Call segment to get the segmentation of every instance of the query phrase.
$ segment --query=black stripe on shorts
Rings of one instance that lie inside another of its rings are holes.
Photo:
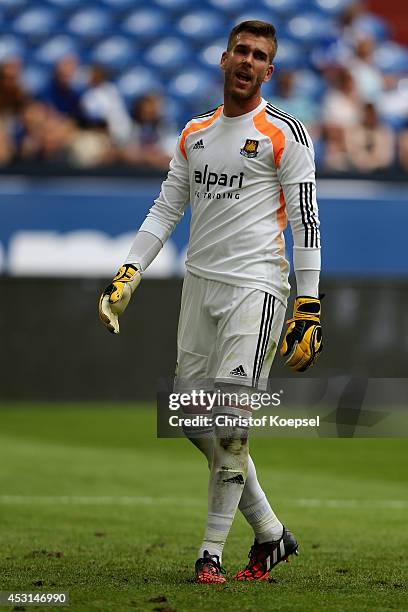
[[[253,368],[252,381],[252,386],[256,388],[260,376],[268,345],[274,312],[275,302],[275,297],[269,294],[265,293],[260,327]]]

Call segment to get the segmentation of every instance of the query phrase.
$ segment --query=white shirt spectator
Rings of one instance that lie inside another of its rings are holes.
[[[132,131],[132,122],[125,104],[116,86],[112,83],[106,80],[104,70],[98,67],[93,67],[91,74],[91,83],[90,87],[83,95],[81,99],[81,107],[87,119],[92,120],[103,120],[107,125],[110,136],[115,143],[121,145],[127,143],[131,137]]]

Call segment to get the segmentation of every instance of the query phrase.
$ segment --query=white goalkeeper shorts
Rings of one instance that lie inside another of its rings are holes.
[[[201,381],[201,388],[207,383],[221,382],[242,385],[266,390],[269,374],[279,341],[285,316],[285,307],[282,302],[272,295],[257,289],[240,287],[198,277],[187,272],[183,287],[178,333],[178,361],[176,375],[175,388],[186,389],[197,386],[191,382]]]

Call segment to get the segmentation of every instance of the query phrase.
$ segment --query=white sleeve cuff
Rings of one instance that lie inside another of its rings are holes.
[[[297,287],[297,296],[303,296],[318,297],[319,291],[319,282],[321,263],[321,253],[320,249],[314,248],[308,248],[297,246],[293,246],[293,258]]]
[[[143,273],[152,262],[160,251],[163,245],[159,238],[152,234],[146,231],[139,231],[136,235],[130,251],[124,263],[132,264],[136,264],[140,271]]]
[[[309,248],[297,246],[295,245],[293,248],[293,262],[295,271],[302,270],[316,270],[320,271],[321,267],[321,252],[320,248]]]
[[[319,294],[319,278],[320,274],[319,271],[313,270],[297,270],[295,273],[296,277],[297,291],[297,296],[306,296],[313,297],[317,298]]]

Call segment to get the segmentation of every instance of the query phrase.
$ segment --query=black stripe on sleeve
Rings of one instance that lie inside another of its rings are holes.
[[[291,115],[285,112],[278,108],[273,106],[269,102],[266,108],[273,113],[275,113],[275,117],[281,119],[282,121],[287,120],[284,122],[291,122],[295,128],[297,132],[299,140],[297,141],[309,148],[307,136],[304,128],[301,122]]]
[[[268,115],[278,119],[282,121],[288,125],[294,137],[296,142],[300,142],[299,137],[294,127],[289,121],[284,118],[280,117],[266,108],[265,111]]]
[[[310,197],[311,219],[314,230],[315,236],[314,246],[317,248],[321,247],[320,246],[320,233],[316,216],[316,211],[313,205],[313,185],[314,184],[310,183]]]
[[[299,189],[299,197],[300,207],[302,219],[302,223],[304,227],[305,231],[305,241],[304,246],[307,247],[309,246],[309,230],[306,218],[305,203],[304,190],[305,192],[305,184],[301,183],[300,182]]]
[[[313,204],[313,183],[309,182],[310,183],[299,183],[299,200],[303,226],[305,231],[305,240],[304,247],[319,248],[320,244],[320,234],[317,221],[316,214]]]
[[[191,118],[193,119],[197,119],[204,118],[208,116],[210,116],[216,112],[218,108],[218,105],[217,107],[213,109],[202,114],[196,115]]]
[[[315,228],[314,224],[312,220],[313,209],[312,204],[312,183],[305,183],[306,195],[306,206],[309,228],[310,226],[310,246],[313,247],[315,246]]]

